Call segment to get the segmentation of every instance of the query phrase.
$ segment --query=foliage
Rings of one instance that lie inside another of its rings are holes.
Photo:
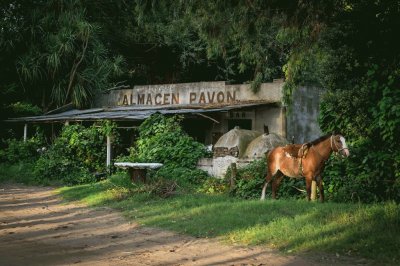
[[[335,199],[344,201],[359,200],[366,202],[388,200],[400,201],[399,186],[399,162],[400,146],[397,140],[400,133],[400,111],[399,106],[400,94],[398,88],[400,81],[399,71],[394,72],[385,80],[385,73],[380,72],[377,66],[373,66],[357,86],[357,90],[342,90],[329,94],[321,105],[320,125],[324,131],[339,130],[351,140],[351,150],[352,156],[341,165],[333,164],[327,167],[327,175],[335,176],[334,185],[330,184]]]
[[[398,174],[400,159],[399,154],[388,154],[387,150],[376,147],[372,150],[371,149],[374,145],[365,140],[363,143],[359,143],[351,150],[352,156],[348,159],[332,158],[325,168],[324,176],[325,188],[327,191],[327,197],[335,201],[344,202],[375,202],[389,200],[400,201],[400,190]]]
[[[85,127],[77,124],[64,127],[60,135],[55,139],[53,144],[49,148],[38,160],[35,167],[35,174],[39,179],[60,180],[68,184],[76,184],[96,181],[93,173],[106,171],[105,167],[106,155],[106,138],[109,133],[115,131],[115,125],[109,122],[104,122],[99,124],[95,124],[90,127]],[[115,145],[118,136],[114,132],[114,143]]]
[[[208,174],[200,169],[183,167],[177,167],[173,165],[166,165],[161,168],[156,172],[154,176],[154,180],[164,179],[167,180],[171,180],[177,183],[178,186],[184,189],[189,189],[193,187],[196,187],[200,185],[208,178]]]
[[[237,169],[237,173],[234,181],[235,187],[230,191],[231,195],[241,198],[248,199],[252,199],[259,198],[261,194],[261,189],[265,181],[266,165],[264,160],[256,160],[245,166]],[[231,174],[232,169],[230,167],[225,175],[225,179],[230,181],[232,172]]]
[[[0,150],[0,158],[1,162],[13,163],[24,162],[34,162],[39,156],[43,146],[44,142],[43,137],[38,134],[37,135],[24,141],[23,140],[9,139],[4,141],[6,147]]]
[[[203,182],[197,191],[201,193],[210,194],[222,194],[227,192],[228,190],[229,192],[229,186],[226,180],[212,177],[210,177],[203,181]]]
[[[252,87],[256,92],[261,81],[265,81],[282,76],[281,67],[286,56],[285,49],[274,39],[280,26],[287,16],[278,10],[295,8],[295,5],[287,5],[279,3],[271,3],[267,4],[261,1],[255,1],[251,3],[241,2],[230,2],[219,0],[217,1],[203,1],[197,2],[177,1],[168,3],[148,1],[141,1],[135,8],[135,14],[138,19],[138,26],[156,48],[161,49],[173,50],[176,58],[174,62],[175,72],[170,82],[185,81],[196,79],[201,80],[225,80],[229,82],[246,82],[254,80]],[[205,72],[208,76],[203,76]]]
[[[35,166],[34,162],[22,161],[7,163],[4,162],[0,163],[0,183],[13,182],[17,183],[21,183],[29,185],[50,185],[47,183],[38,181],[33,174],[33,171]]]
[[[2,3],[1,12],[4,18],[0,27],[1,31],[0,47],[3,52],[3,59],[13,66],[5,70],[14,80],[7,78],[5,84],[10,94],[21,91],[26,93],[30,101],[40,105],[44,109],[72,102],[77,106],[87,106],[94,92],[102,90],[110,86],[112,78],[122,73],[123,58],[117,55],[111,56],[102,39],[100,26],[89,17],[85,8],[83,1],[68,0],[23,2],[9,0]]]
[[[197,163],[198,159],[206,155],[206,150],[204,145],[195,141],[183,131],[180,124],[182,117],[179,116],[167,117],[160,114],[154,114],[143,122],[139,128],[139,137],[134,148],[131,150],[130,159],[135,162],[156,162],[175,167],[194,168]]]
[[[30,104],[31,103],[18,102],[16,102],[9,105],[8,109],[11,109],[13,113],[17,116],[39,115],[42,113],[40,108],[38,106]]]

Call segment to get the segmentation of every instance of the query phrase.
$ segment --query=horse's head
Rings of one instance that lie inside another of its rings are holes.
[[[345,138],[342,135],[338,134],[336,135],[332,135],[331,138],[331,147],[334,152],[338,152],[340,154],[345,157],[348,157],[350,154],[348,146],[347,146]]]

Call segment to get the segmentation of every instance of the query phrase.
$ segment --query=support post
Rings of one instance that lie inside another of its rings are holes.
[[[109,136],[107,136],[107,153],[106,164],[107,168],[110,168],[111,164],[111,137]]]
[[[69,124],[69,121],[67,119],[64,124],[66,126],[70,125]]]
[[[24,124],[24,128],[23,141],[26,142],[27,140],[27,134],[28,128],[28,124]]]
[[[311,199],[312,201],[316,200],[317,194],[317,188],[316,181],[313,180],[312,182],[311,189]]]
[[[237,170],[236,163],[231,163],[231,169],[230,186],[230,190],[232,191],[234,189],[235,185],[235,181],[237,173]]]
[[[281,108],[281,127],[282,135],[285,139],[287,136],[287,121],[286,112],[286,108],[287,107],[283,106]]]

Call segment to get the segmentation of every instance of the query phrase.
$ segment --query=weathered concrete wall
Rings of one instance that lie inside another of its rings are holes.
[[[197,165],[197,168],[205,171],[211,176],[218,178],[224,178],[225,174],[229,167],[232,163],[236,163],[237,164],[237,168],[241,168],[249,164],[252,160],[241,159],[231,156],[224,156],[226,157],[208,158],[204,158],[200,159]]]
[[[321,97],[325,90],[315,87],[300,87],[295,90],[293,96],[293,103],[291,109],[287,114],[287,138],[291,141],[293,135],[294,137],[295,143],[302,143],[306,142],[311,141],[319,137],[322,133],[318,124],[319,106]]]
[[[228,105],[252,102],[274,103],[281,102],[283,82],[281,79],[274,82],[262,84],[258,93],[253,93],[250,88],[250,84],[234,85],[226,85],[224,81],[214,82],[202,82],[174,84],[149,85],[135,86],[131,89],[124,89],[111,91],[107,94],[98,95],[95,100],[94,107],[115,106],[131,106],[135,105],[140,106],[181,105],[198,105],[203,106]]]
[[[256,108],[255,115],[255,125],[253,130],[264,132],[264,125],[269,127],[268,128],[270,133],[276,133],[280,135],[285,136],[286,133],[284,129],[284,125],[285,121],[284,120],[284,116],[281,111],[282,108],[278,106],[274,105],[267,105],[265,106],[261,106]]]

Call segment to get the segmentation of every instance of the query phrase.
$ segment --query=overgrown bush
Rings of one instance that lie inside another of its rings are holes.
[[[353,72],[348,72],[349,76],[343,76],[328,87],[328,94],[324,97],[320,107],[320,113],[319,122],[321,129],[325,132],[337,131],[342,133],[350,145],[350,157],[343,161],[331,160],[325,171],[328,196],[335,201],[347,202],[351,201],[372,202],[390,200],[400,201],[400,143],[399,139],[400,133],[400,68],[398,64],[389,64],[382,56],[377,56],[375,61],[368,61],[372,58],[363,56],[359,59],[351,58],[346,58],[347,62],[356,62],[363,68],[357,70],[357,74],[352,77]],[[369,60],[363,64],[359,60]]]
[[[214,177],[210,177],[203,181],[203,182],[197,191],[202,193],[209,194],[217,194],[226,193],[228,190],[229,192],[229,185],[227,181],[228,180],[215,178]]]
[[[166,165],[156,172],[154,176],[155,179],[161,179],[159,178],[173,180],[177,182],[179,186],[188,188],[192,187],[196,187],[200,185],[208,178],[208,174],[202,170],[194,168],[193,169],[184,167],[176,167],[172,165]]]
[[[237,173],[234,181],[235,185],[230,192],[233,196],[246,199],[250,199],[259,198],[261,194],[261,189],[265,181],[266,165],[264,160],[257,160],[252,162],[248,165],[237,169]],[[232,171],[230,167],[225,175],[225,179],[230,182]]]
[[[32,185],[47,185],[46,183],[42,183],[38,182],[33,174],[33,170],[35,165],[34,162],[25,162],[19,161],[21,162],[9,163],[4,163],[0,164],[0,182],[8,182],[10,181],[18,183],[22,183]]]
[[[1,162],[11,163],[26,162],[33,162],[39,157],[41,149],[44,144],[43,136],[37,135],[33,137],[26,140],[27,141],[12,139],[4,140],[6,148],[0,151],[0,158]]]
[[[195,168],[199,158],[206,156],[207,152],[204,145],[196,141],[184,132],[180,124],[183,118],[180,116],[167,117],[160,114],[154,114],[143,122],[139,128],[139,136],[135,145],[131,147],[129,155],[118,159],[120,161],[143,162],[155,162],[164,164],[164,166],[150,176],[150,182],[165,186],[183,190],[192,189],[200,185],[206,178],[208,174],[203,171]]]
[[[60,180],[65,183],[70,184],[80,184],[95,181],[93,173],[106,171],[105,161],[106,163],[106,138],[108,134],[112,134],[117,135],[114,131],[115,126],[107,121],[102,123],[93,125],[90,127],[85,127],[81,125],[70,125],[63,128],[60,136],[56,138],[54,142],[50,147],[38,160],[35,167],[35,174],[39,179],[48,180]]]
[[[337,157],[332,157],[328,162],[324,174],[324,178],[327,197],[332,200],[340,202],[375,202],[387,200],[391,200],[400,201],[400,153],[390,154],[387,150],[383,150],[379,147],[370,148],[375,146],[367,141],[362,141],[353,146],[351,150],[351,157],[344,159]]]
[[[143,122],[139,128],[139,137],[135,146],[130,151],[129,160],[136,162],[156,162],[178,167],[194,168],[196,165],[199,158],[204,157],[207,153],[204,145],[196,141],[184,132],[180,124],[182,120],[182,116],[177,116],[167,117],[160,114],[154,114]]]

